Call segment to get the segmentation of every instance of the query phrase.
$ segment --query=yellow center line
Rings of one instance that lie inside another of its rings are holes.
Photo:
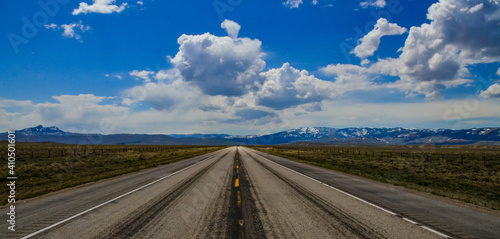
[[[241,198],[240,191],[237,191],[237,201],[238,207],[241,207]]]
[[[235,187],[239,187],[239,180],[238,177],[235,181]]]

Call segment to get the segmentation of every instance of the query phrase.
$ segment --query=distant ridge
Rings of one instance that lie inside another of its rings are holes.
[[[479,128],[455,130],[449,129],[411,129],[398,127],[394,128],[344,128],[340,129],[324,127],[306,127],[264,135],[256,135],[236,136],[225,134],[174,134],[170,135],[152,134],[113,134],[109,135],[95,134],[87,134],[64,132],[55,126],[45,127],[40,125],[16,131],[16,137],[18,141],[41,142],[47,141],[70,144],[105,144],[134,145],[138,144],[179,145],[231,145],[238,144],[273,145],[278,144],[301,143],[346,145],[417,145],[421,144],[452,145],[480,144],[493,145],[500,145],[500,128]],[[1,133],[0,138],[6,139],[8,133]]]

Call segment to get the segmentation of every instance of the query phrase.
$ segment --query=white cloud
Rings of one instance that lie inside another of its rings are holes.
[[[127,6],[128,5],[127,3],[123,3],[119,6],[113,4],[117,1],[115,0],[92,0],[95,2],[91,5],[86,4],[88,3],[82,2],[79,4],[79,8],[73,10],[72,14],[77,15],[81,13],[87,14],[88,13],[93,13],[110,14],[115,12],[118,13],[122,12]]]
[[[378,73],[370,68],[368,68],[350,64],[332,64],[327,66],[320,69],[324,74],[329,75],[336,75],[338,76],[350,74],[357,75],[367,74],[371,74]]]
[[[441,0],[430,7],[427,15],[431,23],[411,28],[400,58],[391,62],[400,77],[412,82],[423,82],[427,81],[446,82],[471,76],[467,67],[475,64],[494,62],[500,60],[500,34],[490,34],[498,31],[499,20],[488,20],[484,17],[484,13],[491,13],[500,9],[500,3],[492,1],[477,5],[478,1]],[[463,8],[475,9],[473,11],[461,12]]]
[[[137,1],[138,6],[139,5],[143,5],[143,1]]]
[[[178,69],[174,68],[172,69],[166,69],[158,71],[155,75],[155,79],[161,81],[170,80],[168,81],[173,81],[178,79],[181,77],[180,72]]]
[[[189,109],[198,106],[193,104],[193,102],[200,102],[199,99],[203,95],[198,88],[193,86],[188,83],[181,80],[176,80],[170,84],[160,83],[156,84],[154,83],[150,83],[143,85],[134,87],[126,91],[126,95],[130,98],[135,100],[147,102],[154,110],[173,110],[174,108],[184,108]]]
[[[382,87],[372,82],[376,79],[379,72],[372,67],[368,67],[370,68],[347,64],[332,64],[327,66],[319,69],[327,76],[335,76],[335,81],[334,83],[337,94],[341,95],[351,91],[362,90],[372,90]]]
[[[153,71],[149,71],[143,70],[141,71],[136,70],[129,72],[130,75],[136,77],[145,81],[146,82],[150,82],[151,80],[150,76],[153,75],[154,75],[154,73]]]
[[[265,80],[263,84],[255,94],[257,104],[279,110],[296,106],[301,104],[305,104],[315,102],[320,102],[326,99],[333,99],[336,95],[336,90],[335,85],[331,82],[321,80],[304,70],[300,71],[292,67],[286,62],[281,68],[271,69],[269,71],[261,73],[261,75]]]
[[[259,73],[264,69],[266,64],[263,58],[265,54],[261,51],[261,41],[247,38],[239,38],[235,39],[228,37],[219,37],[206,33],[202,35],[182,35],[178,40],[179,46],[179,51],[174,58],[169,59],[176,67],[185,81],[191,82],[199,87],[204,94],[211,95],[240,96],[244,94],[255,87],[255,83],[259,81]]]
[[[110,77],[114,77],[121,80],[123,77],[119,74],[109,75],[111,74],[105,74],[105,77],[109,78]]]
[[[207,133],[219,132],[237,134],[275,132],[285,129],[314,125],[337,127],[354,127],[358,126],[389,127],[394,126],[413,127],[448,128],[457,125],[465,128],[495,125],[500,117],[500,111],[491,110],[500,108],[499,101],[492,99],[470,99],[475,102],[460,100],[445,100],[416,103],[361,103],[345,102],[340,99],[333,101],[323,101],[320,111],[316,109],[319,104],[311,103],[272,112],[255,106],[228,104],[231,100],[226,97],[197,95],[199,91],[192,94],[185,90],[181,91],[189,95],[185,99],[182,94],[172,95],[172,98],[182,97],[180,104],[189,104],[211,106],[211,110],[203,111],[195,107],[173,107],[171,111],[154,109],[137,111],[132,111],[139,100],[131,98],[125,98],[114,103],[104,103],[109,97],[89,95],[75,95],[55,96],[57,103],[37,103],[5,99],[0,99],[0,133],[12,129],[20,129],[41,124],[47,126],[55,125],[66,131],[77,132],[120,133]],[[478,106],[472,111],[462,112],[464,105],[473,104]],[[176,86],[172,86],[170,93],[175,94]],[[481,123],[468,124],[483,118]],[[249,123],[244,121],[247,117],[252,118]],[[161,93],[160,98],[167,94]],[[182,85],[179,89],[186,89]]]
[[[45,25],[46,29],[51,29],[55,30],[58,29],[58,25],[57,25],[53,23],[49,24],[47,24]]]
[[[283,2],[283,5],[292,9],[293,8],[298,8],[300,4],[304,3],[301,1],[303,0],[288,0],[285,2]]]
[[[364,65],[368,65],[371,61],[367,59],[363,59],[360,64],[364,66]]]
[[[79,95],[63,95],[51,97],[59,102],[55,103],[44,103],[32,104],[33,110],[28,113],[14,117],[20,121],[23,127],[30,127],[41,124],[46,125],[55,125],[64,128],[78,128],[83,129],[88,132],[103,132],[99,129],[103,122],[116,121],[122,116],[128,113],[129,109],[125,107],[112,104],[102,104],[102,100],[109,99],[109,97],[96,96],[92,94],[83,94]]]
[[[486,90],[481,92],[480,95],[481,97],[486,98],[500,98],[500,84],[496,83],[492,85]]]
[[[241,27],[239,24],[233,21],[225,19],[221,24],[221,27],[227,32],[230,37],[234,39],[238,37],[238,34]]]
[[[315,5],[319,4],[318,3],[318,0],[312,0],[312,4]]]
[[[496,73],[499,77],[500,75],[500,68],[499,68]]]
[[[469,13],[475,13],[481,10],[484,5],[482,4],[484,3],[481,3],[469,9]]]
[[[139,103],[139,101],[137,100],[126,98],[124,98],[121,103],[122,105],[130,107],[131,105]]]
[[[406,28],[398,26],[398,25],[393,23],[389,23],[385,18],[380,18],[375,25],[373,30],[360,39],[360,44],[354,48],[353,53],[358,57],[363,59],[373,55],[376,50],[378,49],[380,42],[381,37],[391,35],[400,35],[408,31]]]
[[[398,58],[379,59],[368,67],[354,69],[359,71],[359,77],[366,76],[366,70],[372,74],[381,76],[386,75],[399,77],[399,81],[378,85],[381,87],[398,89],[410,96],[417,94],[426,95],[427,98],[433,98],[440,97],[439,92],[447,88],[456,87],[461,84],[470,83],[474,76],[469,72],[468,68],[480,63],[486,64],[500,61],[500,34],[491,34],[499,31],[500,17],[493,17],[500,12],[500,1],[480,1],[442,0],[430,6],[427,16],[431,22],[411,28],[404,45]],[[360,56],[369,56],[376,49],[375,44],[368,44],[366,49],[359,48],[354,53]],[[349,78],[355,77],[357,73],[352,73]],[[366,60],[362,65],[367,66]]]
[[[69,24],[61,24],[60,26],[53,23],[51,24],[47,24],[46,23],[45,28],[54,30],[63,29],[63,31],[62,36],[68,38],[73,38],[80,42],[82,42],[81,37],[82,36],[75,32],[75,30],[77,30],[82,33],[89,31],[91,28],[90,26],[82,24],[82,20],[78,22],[74,22]]]
[[[386,6],[386,1],[384,0],[368,0],[370,1],[365,1],[360,3],[360,6],[364,8],[371,7],[382,8]]]
[[[96,96],[92,94],[81,94],[76,96],[74,95],[67,95],[53,96],[52,98],[57,100],[58,101],[62,104],[71,105],[76,105],[76,104],[84,106],[87,105],[93,105],[98,103],[106,99],[106,97],[98,96]]]

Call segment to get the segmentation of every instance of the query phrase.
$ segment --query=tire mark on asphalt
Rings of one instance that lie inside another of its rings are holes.
[[[114,239],[115,238],[129,238],[140,232],[140,229],[147,225],[152,220],[162,211],[166,209],[172,202],[178,198],[190,188],[208,171],[217,163],[229,153],[227,152],[212,163],[197,173],[179,183],[177,187],[171,191],[165,193],[143,206],[135,210],[130,214],[131,216],[123,222],[113,227],[107,234],[98,236],[98,238]]]
[[[57,213],[48,217],[27,225],[22,226],[14,232],[8,232],[5,236],[5,238],[20,238],[23,236],[28,235],[35,232],[52,225],[65,219],[85,211],[88,209],[114,198],[120,195],[133,189],[152,182],[159,178],[152,178],[147,180],[135,183],[117,191],[112,193],[94,198],[91,202],[82,201],[78,200],[74,200],[74,206],[68,210]],[[213,152],[208,155],[204,155],[193,157],[198,159],[189,165],[192,165],[215,156]],[[119,181],[117,182],[111,182],[106,185],[106,187],[112,187],[122,182]],[[161,168],[151,169],[155,171],[160,170],[165,170]],[[31,212],[25,212],[24,216],[29,215]],[[58,200],[64,201],[67,199],[63,198]],[[78,187],[83,185],[79,185]]]
[[[350,188],[340,183],[329,182],[328,184],[323,182],[306,171],[301,170],[301,166],[290,164],[286,165],[278,162],[273,159],[266,157],[267,154],[256,150],[256,154],[272,162],[309,178],[329,187],[355,198],[381,210],[398,217],[409,219],[417,222],[418,226],[446,238],[455,238],[459,239],[464,238],[476,238],[470,235],[458,228],[452,228],[441,223],[433,218],[415,214],[408,212],[408,210],[399,205],[388,204],[380,201],[375,202],[375,201],[354,191]],[[440,230],[438,231],[431,228],[433,228]],[[278,156],[270,155],[276,157]]]
[[[359,221],[353,218],[320,197],[317,196],[305,188],[280,175],[278,172],[272,169],[254,157],[250,154],[248,154],[251,158],[255,160],[258,164],[270,172],[286,184],[300,195],[305,199],[320,209],[334,219],[351,232],[361,238],[369,239],[374,238],[385,238],[384,236],[378,233],[372,229],[367,227]]]

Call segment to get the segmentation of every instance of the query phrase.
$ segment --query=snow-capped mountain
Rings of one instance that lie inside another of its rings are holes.
[[[496,144],[500,143],[500,128],[484,128],[459,130],[443,129],[418,129],[396,128],[347,128],[339,129],[335,128],[319,127],[315,128],[307,127],[277,133],[263,137],[257,138],[255,142],[264,141],[273,144],[304,142],[308,142],[332,144],[348,144],[387,145],[394,144],[398,145],[417,144],[424,144],[428,143],[435,144],[466,144],[481,143]]]
[[[34,127],[16,131],[16,134],[19,135],[23,135],[27,136],[32,135],[66,135],[67,133],[61,130],[57,127],[56,126],[46,127],[41,126],[43,125],[39,125]]]
[[[500,145],[500,128],[480,128],[456,130],[446,129],[419,129],[397,128],[348,128],[306,127],[262,135],[254,135],[236,136],[225,134],[184,134],[164,135],[132,134],[116,134],[110,135],[67,133],[54,126],[50,127],[44,127],[40,125],[32,128],[16,131],[16,138],[20,141],[38,142],[49,141],[61,143],[82,144],[96,143],[101,144],[161,144],[198,145],[202,144],[211,145],[254,144],[254,145],[299,143],[303,142],[342,145],[352,144],[363,145],[398,145],[421,144],[495,144]],[[6,139],[7,133],[2,133],[0,138]],[[90,142],[88,138],[100,140]]]
[[[376,145],[389,145],[426,144],[472,144],[476,143],[487,144],[500,144],[500,133],[499,128],[483,128],[459,130],[443,129],[422,129],[392,128],[342,128],[342,129],[323,127],[305,127],[264,135],[257,135],[235,136],[220,135],[220,137],[214,137],[214,135],[209,135],[211,138],[226,139],[237,142],[241,144],[280,144],[304,142],[331,144],[353,144]]]

